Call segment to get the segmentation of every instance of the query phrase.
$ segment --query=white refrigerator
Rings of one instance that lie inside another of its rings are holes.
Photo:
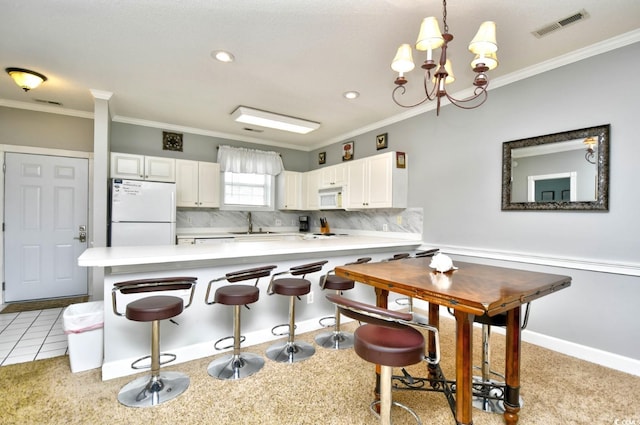
[[[175,183],[169,183],[145,181],[118,179],[111,179],[110,200],[109,246],[170,245],[175,245],[176,213],[176,190]]]

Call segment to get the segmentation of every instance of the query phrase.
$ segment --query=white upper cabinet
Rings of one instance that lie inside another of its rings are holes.
[[[157,157],[111,152],[111,159],[110,176],[113,178],[118,178],[140,180],[146,180],[168,182],[175,182],[175,159],[171,158]]]
[[[277,185],[278,209],[283,210],[299,210],[303,209],[302,200],[302,173],[291,171],[282,171],[277,177]]]
[[[406,157],[402,163],[405,167],[401,169],[396,158],[396,151],[349,162],[347,166],[347,175],[346,196],[344,197],[345,209],[397,208],[406,208],[408,195],[408,171]]]
[[[320,187],[321,171],[323,170],[313,170],[303,174],[303,210],[319,210],[319,197],[318,192]]]
[[[177,207],[212,208],[216,208],[220,206],[220,165],[216,163],[185,160],[176,160],[176,187],[177,199],[176,203]]]
[[[347,180],[347,164],[338,164],[320,169],[320,188],[325,188],[340,187],[346,184]]]

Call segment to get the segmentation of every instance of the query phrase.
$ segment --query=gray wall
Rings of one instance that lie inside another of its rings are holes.
[[[552,258],[576,259],[584,264],[603,262],[630,266],[637,276],[640,268],[640,193],[638,189],[640,150],[636,129],[640,88],[633,71],[640,67],[640,42],[490,91],[489,100],[479,109],[468,111],[446,105],[437,118],[434,111],[353,138],[357,158],[375,154],[375,135],[388,132],[389,149],[407,152],[409,167],[409,206],[424,208],[424,242],[436,246],[456,246],[477,250],[491,250]],[[608,212],[501,211],[501,167],[503,142],[599,125],[611,123],[610,176],[610,207]],[[635,311],[640,293],[640,277],[544,267],[544,271],[573,276],[572,288],[535,302],[529,329],[547,335],[640,360],[640,328]],[[327,151],[327,166],[340,161],[341,142],[310,153],[311,166],[317,168],[317,152]],[[517,263],[510,266],[528,267]]]
[[[285,169],[291,171],[308,171],[308,154],[302,151],[236,141],[227,139],[187,133],[183,133],[183,152],[168,151],[162,149],[162,129],[114,122],[111,128],[111,151],[145,155],[212,162],[217,162],[217,146],[225,145],[277,152],[281,154]]]
[[[84,152],[93,152],[94,132],[94,124],[92,119],[81,118],[61,115],[10,108],[0,106],[0,144],[70,150]]]

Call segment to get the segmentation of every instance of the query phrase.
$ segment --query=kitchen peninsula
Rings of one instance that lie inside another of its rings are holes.
[[[135,359],[150,354],[150,336],[147,324],[130,321],[113,313],[111,303],[111,291],[114,283],[127,280],[171,276],[194,276],[199,279],[192,305],[174,319],[175,323],[165,320],[161,326],[161,351],[176,354],[178,363],[219,354],[212,346],[215,341],[232,333],[232,313],[223,306],[205,304],[204,299],[208,282],[229,272],[270,264],[277,265],[276,271],[282,271],[296,265],[322,260],[329,260],[323,271],[306,277],[312,281],[312,293],[297,304],[298,333],[319,329],[318,318],[333,314],[333,306],[326,301],[318,285],[320,276],[335,267],[365,256],[380,261],[400,252],[412,252],[420,248],[422,243],[417,235],[407,233],[406,237],[354,236],[340,236],[316,239],[286,236],[279,240],[252,240],[246,237],[233,242],[211,245],[186,245],[89,248],[78,259],[79,266],[104,268],[105,274],[103,293],[105,302],[103,381],[135,373],[129,366]],[[286,322],[287,306],[280,297],[271,297],[266,294],[268,279],[264,278],[257,284],[261,289],[261,299],[251,306],[251,311],[243,316],[244,347],[279,338],[272,335],[270,330],[273,326]],[[354,297],[364,300],[376,300],[373,291],[364,285],[357,285],[351,292]]]

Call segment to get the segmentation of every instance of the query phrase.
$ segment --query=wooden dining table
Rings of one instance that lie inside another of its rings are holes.
[[[452,309],[456,322],[456,377],[447,396],[457,424],[472,425],[473,380],[472,367],[473,326],[474,317],[486,315],[490,317],[503,313],[507,314],[505,364],[504,419],[507,424],[512,425],[518,423],[520,406],[521,306],[539,298],[569,287],[572,277],[501,267],[456,261],[454,270],[444,273],[437,272],[429,267],[432,258],[409,258],[400,260],[339,266],[334,270],[337,275],[375,287],[377,306],[387,307],[389,291],[429,302],[429,322],[435,326],[439,325],[439,305]],[[428,347],[430,354],[435,350],[434,336],[429,336]],[[435,382],[436,371],[430,369],[431,383]]]

